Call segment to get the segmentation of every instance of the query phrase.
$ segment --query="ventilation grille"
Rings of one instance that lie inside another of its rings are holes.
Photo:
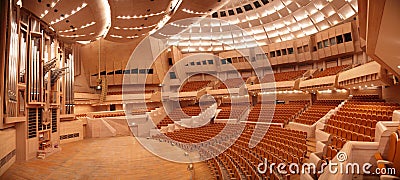
[[[58,132],[57,131],[57,109],[52,109],[51,111],[52,125],[52,133]]]
[[[72,134],[61,135],[60,137],[60,140],[63,140],[73,138],[77,138],[81,135],[78,133],[74,133]]]
[[[36,125],[37,121],[36,123],[36,109],[29,109],[28,112],[29,112],[28,115],[28,138],[33,138],[37,136]]]

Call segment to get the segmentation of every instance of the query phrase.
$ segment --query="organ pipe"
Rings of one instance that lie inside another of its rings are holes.
[[[66,94],[65,100],[66,112],[67,114],[71,114],[73,113],[74,99],[73,89],[74,83],[74,58],[73,54],[75,50],[75,47],[73,47],[72,51],[73,53],[72,54],[68,54],[67,57],[65,65],[66,69],[65,74],[65,96]]]
[[[37,18],[29,12],[18,7],[12,1],[7,1],[1,5],[6,4],[8,14],[4,20],[5,27],[4,40],[5,47],[3,65],[0,65],[0,71],[3,72],[4,80],[1,85],[4,91],[0,95],[3,107],[2,111],[5,116],[0,121],[0,128],[7,127],[19,123],[24,125],[17,129],[17,134],[28,134],[28,138],[17,138],[17,143],[24,144],[32,148],[35,143],[39,144],[38,154],[50,152],[52,150],[47,151],[41,146],[43,141],[43,134],[50,133],[47,137],[50,143],[59,144],[59,135],[57,125],[60,121],[59,113],[62,108],[62,113],[73,113],[74,101],[73,84],[74,86],[74,64],[76,56],[76,47],[72,45],[72,51],[69,49],[71,45],[59,42],[53,32],[47,32],[50,31],[46,23]],[[36,154],[35,149],[27,148],[25,152],[21,152],[21,157],[30,158],[31,154]]]
[[[18,107],[17,106],[17,101],[18,89],[17,85],[18,81],[18,71],[17,73],[18,63],[19,43],[18,32],[17,15],[16,11],[13,7],[11,12],[10,10],[11,15],[10,16],[10,27],[9,25],[10,30],[9,35],[10,39],[8,40],[9,42],[8,60],[6,63],[6,68],[7,66],[6,73],[7,71],[6,80],[6,112],[8,116],[9,117],[13,117],[17,116]]]

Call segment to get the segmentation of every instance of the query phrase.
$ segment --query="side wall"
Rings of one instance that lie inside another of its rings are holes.
[[[396,86],[392,86],[385,88],[385,86],[382,90],[382,98],[389,102],[395,102],[400,103],[400,85],[394,85]]]

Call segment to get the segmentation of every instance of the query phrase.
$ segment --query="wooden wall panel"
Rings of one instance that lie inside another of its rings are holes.
[[[82,72],[81,76],[83,76],[87,79],[90,79],[90,74],[94,74],[98,73],[99,68],[98,63],[99,65],[99,56],[101,54],[100,62],[101,66],[100,67],[100,72],[105,70],[110,71],[115,68],[117,70],[122,69],[120,68],[125,67],[131,55],[137,44],[137,40],[133,40],[132,42],[120,43],[112,42],[105,40],[100,41],[95,41],[89,44],[85,45],[81,45],[79,49],[79,57],[82,63]],[[75,82],[79,84],[83,82],[83,78],[79,78],[79,75]],[[99,50],[100,44],[101,43],[100,53],[99,55]]]
[[[15,154],[16,146],[16,130],[13,128],[7,128],[9,129],[1,130],[0,131],[0,140],[1,144],[0,149],[0,160],[6,157],[7,156],[11,156],[11,159],[4,164],[5,165],[0,166],[0,175],[1,175],[15,162],[16,158]]]
[[[83,121],[81,120],[76,120],[74,121],[65,121],[60,123],[60,137],[67,136],[65,139],[61,138],[60,143],[62,144],[76,141],[83,140],[84,135],[83,132]],[[79,133],[79,135],[77,138],[76,135],[77,133]],[[75,135],[74,137],[71,137],[71,133],[73,135]]]
[[[307,64],[309,65],[303,65],[299,66],[299,70],[308,70],[313,69],[313,65],[311,64]]]
[[[400,103],[400,94],[399,96],[400,89],[400,85],[397,85],[389,87],[384,87],[382,90],[382,98],[389,102],[395,102]]]
[[[317,99],[320,100],[344,100],[348,98],[350,92],[348,91],[345,93],[332,91],[332,93],[317,93]]]
[[[326,62],[326,68],[334,67],[338,66],[338,63],[335,59],[335,61],[330,61]]]
[[[382,90],[381,88],[378,88],[374,89],[369,89],[363,90],[355,89],[351,89],[350,92],[351,95],[380,95],[378,96],[382,97]]]
[[[289,101],[306,100],[311,100],[311,95],[306,93],[302,93],[300,94],[277,94],[277,100],[281,100],[286,102],[287,104]]]

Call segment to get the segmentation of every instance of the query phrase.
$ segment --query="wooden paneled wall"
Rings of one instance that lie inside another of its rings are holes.
[[[332,91],[332,93],[317,93],[317,100],[344,100],[348,98],[349,96],[350,91],[349,93],[349,91],[345,92],[346,93],[340,92]]]
[[[286,102],[287,104],[290,101],[294,101],[307,100],[311,100],[311,95],[306,93],[300,93],[298,94],[278,94],[277,96],[277,100],[281,100]]]
[[[383,87],[382,92],[382,98],[386,100],[387,101],[391,102],[395,102],[400,103],[400,94],[399,96],[400,89],[400,85],[396,85],[388,87]]]
[[[73,121],[64,121],[60,123],[60,142],[61,144],[71,142],[82,140],[85,135],[84,136],[83,125],[83,121],[81,120],[77,120]]]
[[[0,161],[2,162],[0,165],[0,175],[2,175],[16,160],[16,130],[13,128],[9,128],[4,130],[0,130],[0,143],[1,141],[0,150]],[[3,163],[4,160],[4,165]]]
[[[379,87],[375,88],[377,89],[366,89],[362,90],[356,89],[351,89],[350,91],[350,95],[380,95],[378,96],[382,98],[382,89]]]

